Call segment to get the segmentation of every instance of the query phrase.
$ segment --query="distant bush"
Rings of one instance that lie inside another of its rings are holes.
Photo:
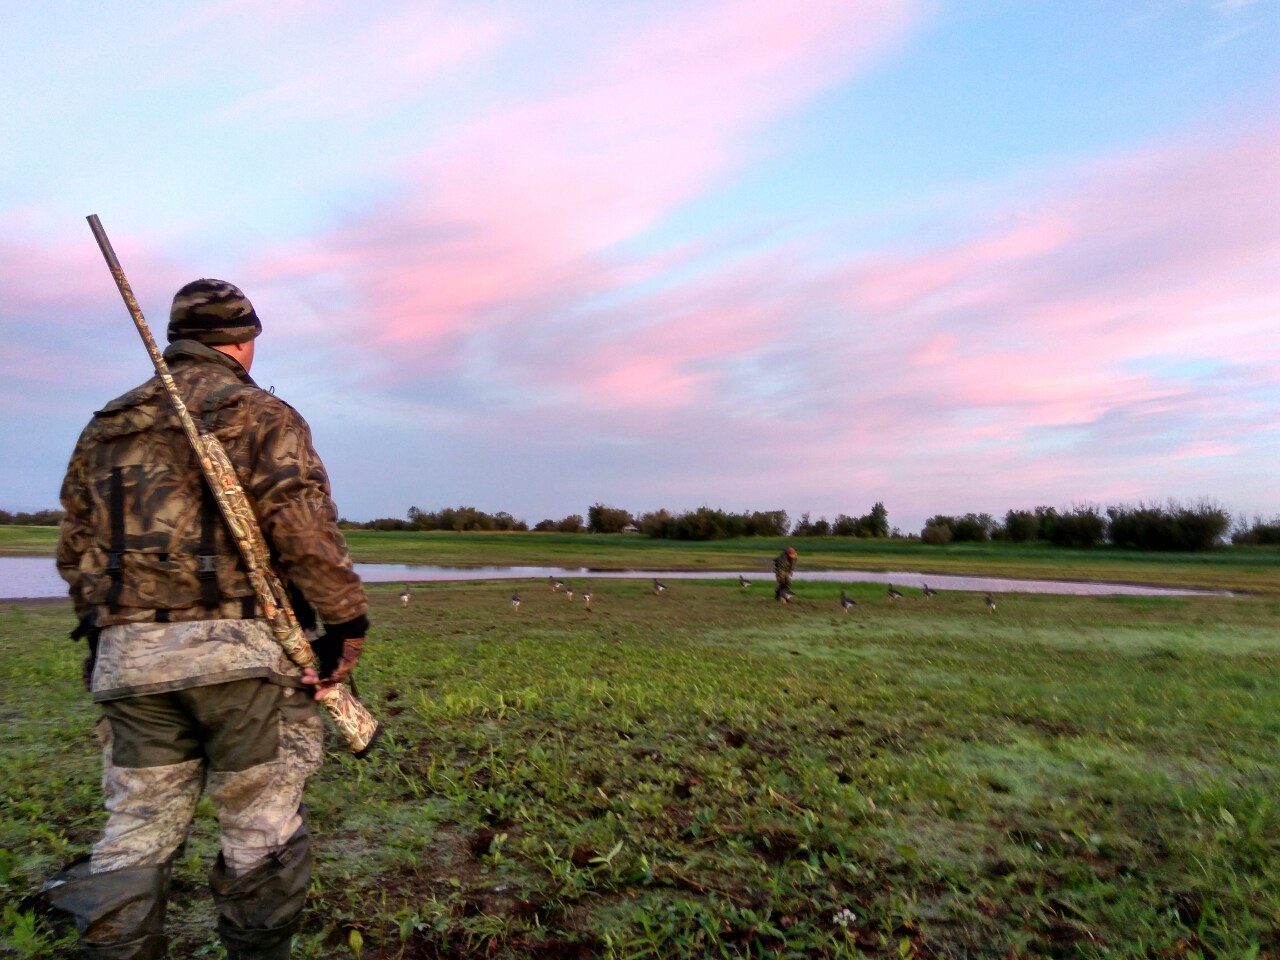
[[[857,518],[842,514],[838,515],[829,530],[833,535],[872,538],[888,538],[890,534],[886,508],[882,502],[876,502],[869,514]]]
[[[589,532],[596,533],[621,533],[623,529],[632,524],[632,518],[629,512],[620,508],[609,507],[597,502],[588,509],[587,518],[587,527]]]
[[[1025,510],[1011,510],[1006,513],[1002,538],[1014,542],[1029,542],[1038,539],[1039,529],[1039,520],[1033,512]]]
[[[57,526],[65,515],[64,511],[51,509],[32,512],[12,512],[0,510],[0,525],[23,525],[46,526]]]
[[[341,518],[338,522],[340,529],[363,529],[385,531],[526,531],[528,527],[526,523],[505,512],[489,514],[471,507],[446,508],[436,512],[429,513],[412,506],[408,512],[408,519],[390,518],[379,518],[362,522]]]
[[[786,535],[790,523],[788,515],[783,509],[772,511],[756,511],[747,516],[746,536],[777,537]]]
[[[666,538],[670,536],[670,525],[673,517],[665,508],[643,514],[635,523],[641,534],[653,538]]]
[[[877,538],[887,538],[890,533],[887,510],[882,501],[877,501],[868,515],[860,518],[859,527],[859,535]]]
[[[870,538],[887,538],[890,534],[886,508],[882,502],[876,502],[868,514],[856,518],[840,515],[832,526],[831,532],[839,536],[852,536]]]
[[[1057,546],[1091,548],[1104,542],[1107,535],[1107,523],[1097,507],[1077,505],[1068,512],[1060,513],[1051,507],[1036,511],[1040,514],[1041,537]]]
[[[408,509],[408,529],[419,530],[474,531],[523,531],[528,529],[527,524],[504,511],[492,515],[469,506],[445,508],[435,512],[423,511],[415,506]]]
[[[953,533],[949,518],[943,517],[935,517],[926,522],[920,536],[921,542],[932,545],[945,545],[951,543],[953,538]]]
[[[536,532],[548,532],[577,533],[584,532],[585,526],[582,516],[574,514],[558,520],[544,519],[536,524],[533,529]]]
[[[380,518],[354,525],[358,528],[383,531],[405,531],[418,529],[409,521],[397,518]]]
[[[1110,541],[1117,546],[1148,550],[1185,551],[1207,550],[1221,543],[1230,523],[1230,515],[1218,506],[1204,501],[1191,507],[1171,501],[1167,506],[1152,506],[1140,503],[1136,506],[1120,505],[1107,508],[1107,514],[1110,520],[1108,533]]]
[[[991,534],[996,525],[994,519],[988,514],[978,514],[970,513],[958,518],[945,515],[937,515],[928,519],[925,525],[925,530],[934,529],[927,537],[922,530],[921,539],[928,543],[971,542],[985,542],[991,538]],[[947,539],[940,541],[938,540],[942,527],[948,531]]]
[[[992,532],[996,526],[996,522],[991,515],[984,513],[979,514],[969,513],[955,521],[953,528],[953,539],[958,542],[985,542],[991,539]]]
[[[1242,519],[1230,536],[1233,544],[1248,545],[1280,545],[1280,515],[1268,522],[1264,522],[1259,518],[1255,518],[1251,527],[1246,527]]]
[[[1046,541],[1051,540],[1051,534],[1061,515],[1056,508],[1049,506],[1037,506],[1033,512],[1037,523],[1037,530],[1036,539]]]
[[[743,529],[742,520],[720,510],[703,506],[674,518],[671,530],[672,539],[701,541],[735,537],[741,535]]]
[[[739,537],[746,534],[746,516],[727,513],[722,510],[703,506],[675,517],[672,523],[671,535],[673,539],[701,541]]]
[[[752,536],[785,536],[788,528],[788,518],[785,511],[772,511],[735,514],[704,506],[695,510],[676,515],[664,509],[643,514],[636,522],[639,531],[648,537],[682,540],[710,540]]]
[[[810,520],[810,514],[806,511],[800,518],[791,532],[792,537],[807,537],[826,536],[830,535],[832,528],[830,523],[824,518],[814,521]]]
[[[1043,540],[1058,546],[1090,547],[1105,542],[1108,523],[1096,507],[1077,506],[1063,513],[1051,507],[1040,506],[1033,511],[1009,510],[1002,525],[988,513],[968,513],[962,516],[936,515],[927,520],[919,538],[925,543],[938,544],[1000,540],[1023,542]]]
[[[1058,546],[1091,547],[1102,543],[1106,540],[1107,522],[1096,507],[1076,505],[1063,513],[1051,506],[1038,506],[1032,510],[1011,510],[1006,513],[1004,524],[992,529],[992,538],[1015,542],[1045,541]]]
[[[857,519],[844,514],[838,514],[832,524],[832,535],[840,537],[852,537],[857,535]]]

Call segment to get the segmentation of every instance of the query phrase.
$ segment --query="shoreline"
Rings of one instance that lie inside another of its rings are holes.
[[[965,593],[1009,593],[1088,596],[1211,597],[1225,598],[1251,596],[1247,591],[1176,586],[1131,581],[1073,578],[997,576],[979,573],[945,573],[899,570],[875,570],[820,568],[795,572],[793,580],[800,583],[880,583],[921,590],[928,582],[938,591]],[[762,587],[773,582],[768,570],[625,569],[591,567],[478,564],[441,565],[362,561],[355,565],[366,584],[540,580],[549,576],[607,580],[639,580],[661,578],[676,580],[732,580],[740,576],[756,580]],[[66,596],[44,594],[32,596],[0,597],[0,602],[66,602]],[[41,555],[10,559],[47,560]]]

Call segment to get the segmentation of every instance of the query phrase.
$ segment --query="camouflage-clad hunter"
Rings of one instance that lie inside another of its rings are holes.
[[[321,671],[302,671],[288,660],[265,623],[255,617],[255,594],[158,377],[115,400],[96,413],[76,444],[62,489],[63,520],[57,561],[91,645],[85,679],[103,713],[98,728],[104,751],[103,783],[109,820],[90,857],[57,875],[48,886],[51,901],[75,915],[83,958],[167,957],[163,922],[171,860],[185,839],[201,790],[207,790],[220,822],[221,852],[209,875],[221,939],[231,960],[287,959],[310,879],[311,855],[301,800],[307,779],[322,763],[323,727],[307,684],[344,679],[356,665],[368,626],[366,597],[340,532],[326,474],[302,416],[248,377],[261,324],[245,294],[226,281],[198,280],[182,288],[173,299],[165,356],[183,399],[203,430],[215,433],[230,457],[294,598],[309,602],[324,623],[324,634],[313,641]]]
[[[790,589],[790,583],[795,570],[797,555],[796,550],[792,547],[788,547],[774,559],[773,564],[776,582],[775,599],[782,599],[783,592]]]

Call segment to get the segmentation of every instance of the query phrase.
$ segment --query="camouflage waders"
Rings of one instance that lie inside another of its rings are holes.
[[[104,702],[98,728],[103,744],[103,787],[110,819],[89,860],[64,870],[48,884],[50,902],[75,916],[83,957],[98,960],[150,960],[168,955],[163,928],[170,863],[185,838],[201,792],[207,790],[219,821],[223,846],[210,875],[210,886],[219,915],[218,933],[231,960],[286,960],[307,891],[311,864],[308,833],[301,805],[304,784],[322,761],[324,729],[309,692],[254,678]]]

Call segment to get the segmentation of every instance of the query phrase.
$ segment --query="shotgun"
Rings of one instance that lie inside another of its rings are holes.
[[[134,296],[129,283],[96,213],[87,217],[88,223],[185,433],[196,454],[202,472],[242,556],[260,608],[273,635],[291,661],[301,668],[318,668],[318,661],[290,605],[287,590],[271,566],[269,550],[252,506],[220,441],[214,435],[198,431]],[[366,757],[381,731],[380,725],[344,684],[322,685],[320,701],[354,756]]]

